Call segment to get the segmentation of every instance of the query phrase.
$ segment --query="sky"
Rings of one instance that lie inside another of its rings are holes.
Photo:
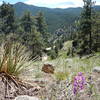
[[[28,4],[42,7],[55,8],[62,8],[75,7],[82,7],[83,5],[83,0],[0,0],[0,4],[2,4],[2,1],[8,2],[12,4],[14,4],[18,2],[22,2]],[[100,0],[93,0],[96,1],[96,5],[100,5]]]

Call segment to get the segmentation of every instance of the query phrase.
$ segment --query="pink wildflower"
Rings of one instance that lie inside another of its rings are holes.
[[[82,72],[79,72],[77,76],[74,77],[73,87],[73,91],[75,95],[76,94],[82,90],[83,90],[86,83],[85,77],[83,76]]]

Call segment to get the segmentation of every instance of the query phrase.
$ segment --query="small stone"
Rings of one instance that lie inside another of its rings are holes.
[[[17,100],[41,100],[39,98],[35,97],[28,96],[26,95],[21,95],[23,96],[19,96],[14,99]]]
[[[50,64],[44,64],[44,67],[43,65],[42,70],[43,72],[53,74],[54,72],[54,66],[53,66]]]

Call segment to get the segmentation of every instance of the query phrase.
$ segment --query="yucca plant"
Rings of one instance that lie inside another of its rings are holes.
[[[10,43],[2,43],[0,47],[0,72],[4,72],[9,74],[10,75],[15,75],[16,76],[20,74],[23,70],[25,68],[29,66],[30,66],[30,63],[31,65],[33,61],[29,59],[31,59],[31,53],[28,51],[27,50],[24,46],[18,43],[12,43],[8,42]]]

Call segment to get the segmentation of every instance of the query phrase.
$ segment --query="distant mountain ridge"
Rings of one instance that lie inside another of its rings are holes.
[[[53,8],[39,7],[32,5],[28,5],[21,2],[19,2],[13,5],[13,8],[14,6],[16,16],[20,17],[21,16],[22,16],[25,11],[30,11],[33,16],[34,16],[40,11],[42,11],[43,12],[46,19],[46,21],[48,25],[49,32],[53,32],[57,29],[61,27],[66,26],[66,27],[73,23],[78,17],[80,14],[82,10],[82,9],[81,7],[73,8],[59,9],[61,8]],[[99,11],[100,11],[100,6],[95,6],[95,9]]]

